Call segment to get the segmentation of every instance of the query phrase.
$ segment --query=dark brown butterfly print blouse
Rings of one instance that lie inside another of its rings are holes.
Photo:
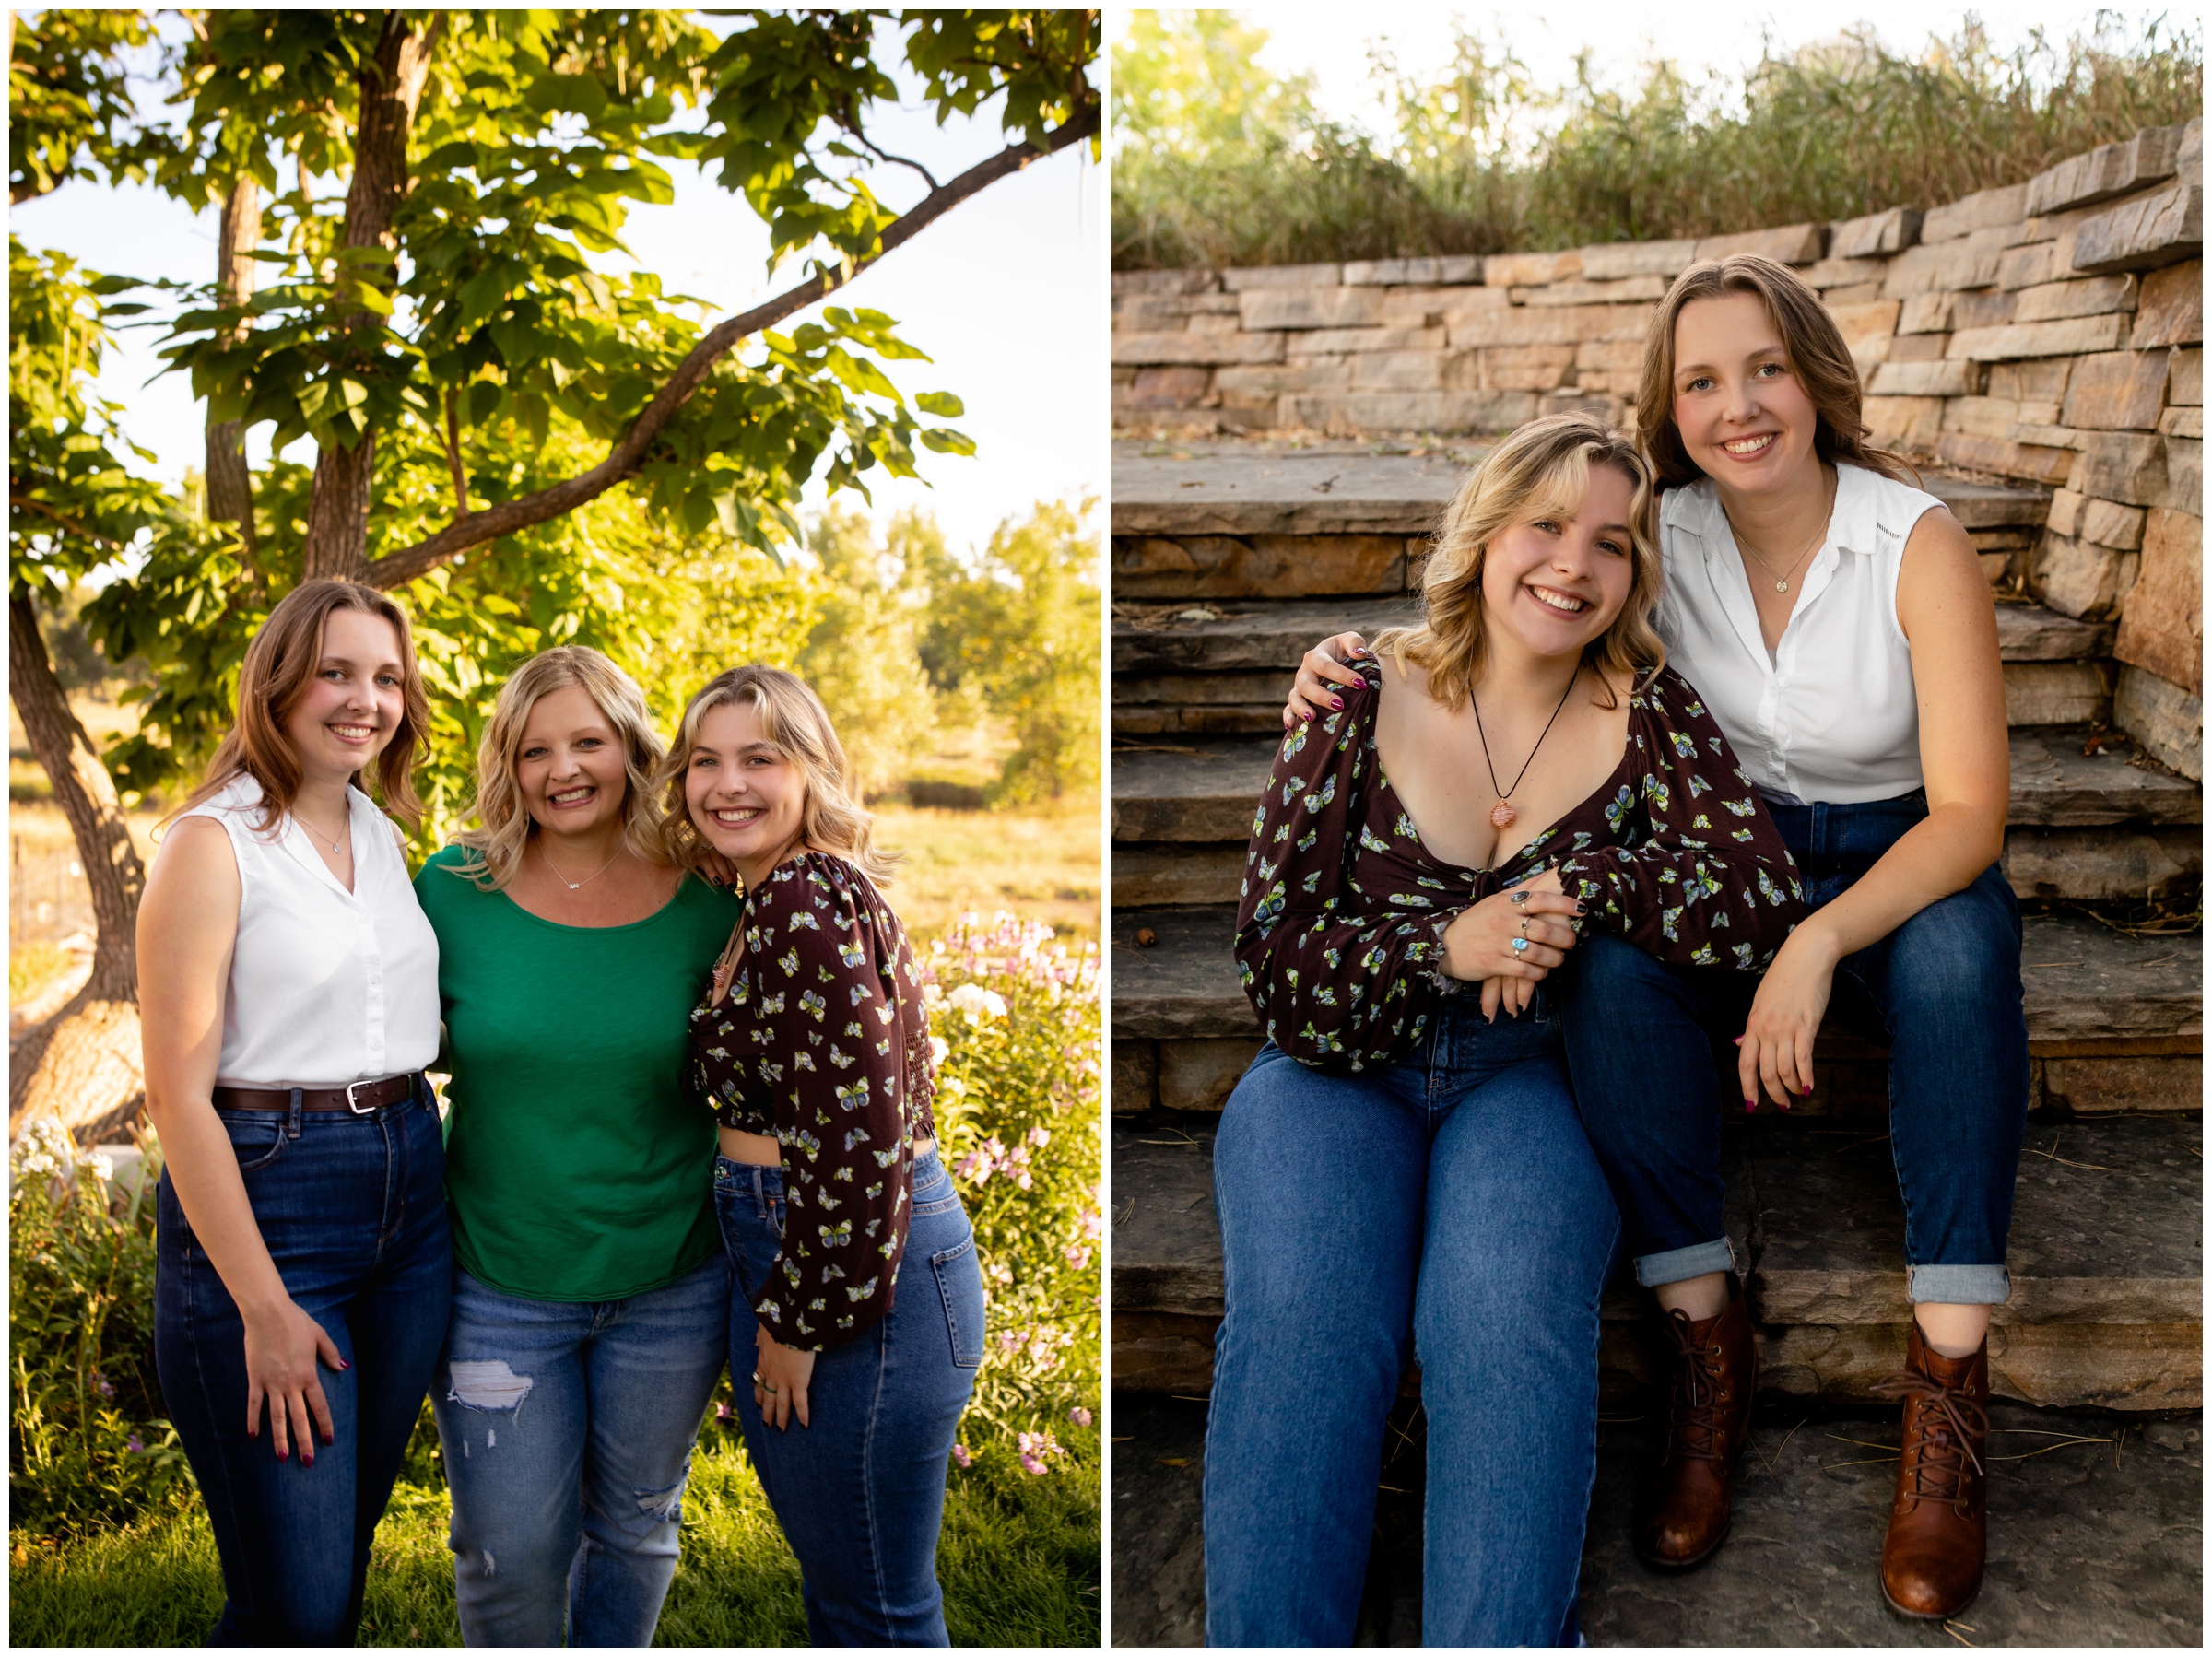
[[[1664,668],[1632,691],[1623,759],[1606,782],[1497,868],[1477,871],[1431,858],[1382,770],[1373,739],[1381,669],[1360,663],[1365,689],[1344,691],[1345,706],[1287,733],[1255,817],[1241,894],[1236,947],[1243,985],[1270,1038],[1283,1051],[1309,1064],[1357,1071],[1414,1055],[1441,998],[1463,987],[1442,973],[1444,927],[1476,901],[1556,866],[1565,891],[1587,905],[1574,927],[1598,926],[1671,963],[1753,970],[1763,968],[1806,911],[1794,862],[1718,726],[1686,679]]]
[[[913,1143],[934,1137],[929,1038],[919,970],[900,923],[862,870],[833,854],[805,852],[782,864],[747,895],[742,918],[743,952],[724,1001],[702,1003],[691,1015],[692,1085],[725,1127],[775,1137],[780,1146],[786,1208],[782,1248],[755,1310],[778,1342],[820,1351],[854,1338],[888,1312],[909,1228]]]

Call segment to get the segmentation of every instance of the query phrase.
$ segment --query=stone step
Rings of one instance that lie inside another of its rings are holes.
[[[1466,463],[1440,454],[1379,453],[1350,444],[1283,452],[1247,445],[1192,443],[1172,448],[1119,440],[1112,444],[1110,524],[1112,537],[1386,535],[1425,536],[1466,476]],[[1974,483],[1929,472],[1923,481],[1970,531],[2042,526],[2047,517],[2052,492],[2033,486]],[[1113,586],[1117,598],[1151,596],[1125,586],[1118,547]],[[1160,595],[1183,596],[1180,588]]]
[[[2087,1058],[2141,1053],[2201,1052],[2202,935],[2130,936],[2083,912],[2030,914],[2024,923],[2025,1012],[2032,1052],[2043,1057]],[[1231,954],[1236,917],[1233,908],[1127,910],[1117,904],[1112,916],[1112,1034],[1120,1040],[1256,1040],[1257,1026]],[[1822,1037],[1831,1051],[1852,1052],[1850,1040],[1831,1025]],[[1150,931],[1157,942],[1140,946],[1138,932]]]
[[[1185,676],[1294,673],[1304,652],[1321,640],[1343,631],[1358,631],[1371,640],[1385,628],[1418,620],[1417,597],[1340,600],[1300,599],[1148,605],[1117,603],[1111,632],[1111,670],[1117,682],[1180,678]],[[2110,657],[2114,639],[2114,624],[2079,620],[2026,603],[1997,605],[2000,655],[2007,663],[2083,662]]]
[[[1112,837],[1116,847],[1116,881],[1122,876],[1123,848],[1137,842],[1232,843],[1241,850],[1249,834],[1255,802],[1265,787],[1277,745],[1272,737],[1200,737],[1185,743],[1132,744],[1114,750],[1112,770]],[[2126,745],[2084,755],[2091,732],[2061,726],[2015,726],[2010,733],[2011,792],[2007,821],[2016,828],[2166,828],[2202,824],[2202,791],[2197,783],[2131,765]]]
[[[1958,1649],[1960,1644],[2064,1648],[2202,1644],[2202,1416],[2042,1410],[2000,1402],[1992,1407],[1989,1553],[1983,1589],[1954,1624],[1904,1621],[1884,1605],[1876,1575],[1896,1475],[1897,1410],[1835,1413],[1777,1398],[1759,1411],[1736,1476],[1733,1535],[1710,1561],[1691,1572],[1659,1572],[1632,1557],[1631,1518],[1650,1465],[1654,1420],[1641,1398],[1619,1415],[1603,1412],[1580,1587],[1579,1621],[1592,1646],[1772,1648],[1802,1645]],[[1206,1408],[1205,1401],[1119,1391],[1112,1395],[1112,1643],[1123,1648],[1203,1645],[1205,1591],[1202,1498]],[[1418,1646],[1426,1434],[1419,1408],[1407,1401],[1394,1410],[1384,1459],[1357,1645]]]
[[[2202,791],[2196,783],[2130,764],[2127,746],[2106,747],[2095,733],[2080,727],[2027,726],[2011,731],[2012,787],[2004,866],[2022,898],[2094,901],[2134,899],[2167,893],[2176,882],[2202,873]],[[1182,743],[1126,743],[1115,752],[1112,784],[1115,900],[1125,907],[1235,902],[1253,804],[1264,788],[1277,746],[1271,738],[1199,737]]]
[[[2198,1407],[2202,1390],[2202,1119],[2170,1116],[2031,1124],[2016,1193],[2010,1251],[2013,1299],[1994,1313],[1991,1379],[1999,1395],[2044,1405],[2141,1409]],[[1761,1348],[1762,1391],[1805,1397],[1859,1397],[1900,1363],[1910,1310],[1903,1289],[1903,1225],[1887,1134],[1834,1123],[1771,1118],[1735,1124],[1724,1136],[1730,1231],[1743,1257]],[[1210,1382],[1210,1326],[1222,1313],[1220,1245],[1212,1196],[1211,1123],[1202,1117],[1159,1117],[1114,1128],[1112,1266],[1116,1384],[1190,1392]],[[1653,1367],[1634,1327],[1646,1318],[1646,1300],[1625,1270],[1607,1292],[1601,1313],[1610,1327],[1600,1362],[1618,1379],[1648,1376]]]
[[[2167,896],[2181,882],[2202,874],[2202,830],[2194,826],[2147,829],[2014,828],[2008,830],[2001,863],[2018,895],[2048,900],[2114,901]],[[1241,843],[1117,845],[1112,855],[1116,901],[1143,906],[1234,903],[1239,898],[1245,857],[1245,846]]]
[[[1111,729],[1115,739],[1206,734],[1279,733],[1282,707],[1293,686],[1293,669],[1112,679]],[[2009,726],[2110,723],[2116,671],[2110,660],[2005,662],[2002,669]]]

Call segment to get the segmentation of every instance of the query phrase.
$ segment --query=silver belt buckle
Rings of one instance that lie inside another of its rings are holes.
[[[344,1089],[348,1112],[357,1116],[372,1115],[382,1107],[374,1105],[363,1106],[356,1102],[355,1089],[360,1087],[380,1085],[378,1082],[358,1082],[346,1085]]]

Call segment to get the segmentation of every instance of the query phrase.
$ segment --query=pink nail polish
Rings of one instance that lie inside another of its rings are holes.
[[[1746,1110],[1749,1113],[1756,1113],[1757,1105],[1755,1100],[1747,1099],[1744,1101]]]
[[[276,1453],[276,1458],[281,1462],[287,1460],[288,1456],[288,1451],[279,1449]]]
[[[1337,711],[1341,711],[1344,705],[1342,698],[1333,696],[1330,699],[1332,708]]]
[[[1741,1036],[1733,1039],[1733,1043],[1736,1045],[1741,1045],[1745,1038]]]
[[[1814,1090],[1809,1084],[1803,1090],[1803,1097],[1810,1098]]]
[[[342,1370],[349,1370],[351,1367],[349,1362],[340,1357],[338,1368]]]
[[[313,1456],[303,1452],[301,1462],[302,1467],[312,1467],[313,1463]]]

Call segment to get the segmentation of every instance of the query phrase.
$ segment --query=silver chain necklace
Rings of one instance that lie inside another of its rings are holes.
[[[620,855],[623,848],[618,841],[615,852],[602,866],[592,875],[580,881],[570,881],[553,862],[547,848],[541,840],[539,847],[541,856],[552,872],[572,891],[578,890],[605,873]]]
[[[322,835],[321,831],[301,816],[295,805],[290,814],[294,821],[309,830],[315,839],[328,841],[333,855],[343,855],[343,850],[340,840]]]
[[[1833,484],[1831,484],[1828,506],[1828,513],[1815,540],[1792,560],[1790,566],[1775,581],[1775,591],[1779,593],[1788,593],[1790,578],[1794,575],[1797,566],[1825,543],[1834,505]],[[1773,566],[1754,549],[1735,528],[1731,521],[1730,528],[1739,548],[1763,568],[1771,577],[1775,574]]]

